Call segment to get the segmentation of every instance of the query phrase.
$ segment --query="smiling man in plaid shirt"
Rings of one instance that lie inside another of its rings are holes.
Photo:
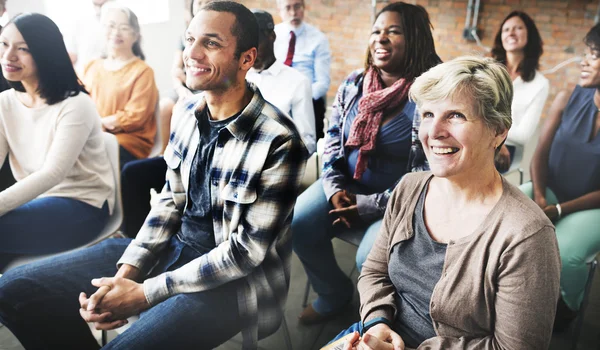
[[[253,14],[241,4],[225,1],[210,3],[201,9],[188,27],[184,55],[188,86],[204,93],[178,106],[173,118],[170,142],[163,156],[168,166],[165,186],[135,240],[111,239],[93,247],[41,261],[12,270],[0,278],[0,321],[12,330],[26,348],[52,348],[79,349],[98,348],[84,321],[94,322],[97,329],[110,329],[123,326],[128,317],[140,314],[140,319],[106,346],[111,349],[212,349],[242,330],[245,348],[255,348],[257,339],[272,333],[279,327],[289,285],[291,249],[290,221],[308,153],[292,121],[263,99],[259,91],[245,81],[246,72],[254,65],[259,29]]]

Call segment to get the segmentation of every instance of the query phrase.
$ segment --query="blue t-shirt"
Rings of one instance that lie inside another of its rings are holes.
[[[411,141],[412,123],[416,106],[413,102],[407,101],[402,111],[381,127],[378,133],[374,152],[369,154],[367,169],[356,183],[358,187],[358,193],[367,194],[383,192],[394,185],[407,171]],[[345,147],[347,177],[352,180],[358,159],[359,149]],[[356,99],[348,113],[344,126],[344,139],[347,140],[350,132],[351,126],[358,113],[358,107],[361,94]]]
[[[591,139],[598,111],[593,99],[596,89],[577,86],[571,96],[568,103],[563,112],[561,120],[552,143],[549,156],[547,185],[556,195],[560,202],[565,202],[595,191],[600,190],[600,134]]]

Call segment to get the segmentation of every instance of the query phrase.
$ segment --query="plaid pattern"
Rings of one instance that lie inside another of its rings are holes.
[[[291,224],[294,206],[303,174],[308,153],[291,119],[263,99],[258,89],[249,83],[255,95],[238,118],[220,132],[214,152],[210,177],[212,213],[216,248],[180,268],[144,281],[144,292],[150,304],[155,305],[176,294],[198,292],[215,288],[233,280],[244,279],[243,287],[238,292],[238,304],[241,318],[247,321],[248,326],[243,331],[245,348],[255,348],[258,339],[275,332],[280,325],[289,285],[291,258]],[[171,237],[178,232],[183,212],[187,205],[190,168],[198,146],[199,132],[194,112],[207,107],[201,94],[176,107],[173,117],[169,144],[163,155],[167,164],[166,183],[142,228],[119,262],[133,265],[148,273]]]

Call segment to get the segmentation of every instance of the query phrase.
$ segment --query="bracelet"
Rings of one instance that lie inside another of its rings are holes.
[[[560,219],[562,215],[562,209],[560,204],[558,202],[555,206],[557,210],[558,214],[558,218],[556,219]]]
[[[372,319],[363,324],[361,328],[360,336],[362,337],[364,333],[365,332],[370,328],[380,323],[384,323],[389,327],[391,328],[391,322],[387,319],[384,317],[379,317]]]

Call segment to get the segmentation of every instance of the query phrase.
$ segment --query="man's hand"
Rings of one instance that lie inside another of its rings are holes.
[[[495,158],[495,163],[496,167],[499,172],[504,172],[508,170],[511,162],[510,153],[506,145],[503,145],[498,153]]]
[[[83,319],[87,322],[94,322],[96,329],[103,330],[118,328],[127,323],[127,317],[133,316],[150,307],[145,297],[142,284],[138,284],[133,280],[138,278],[140,274],[140,270],[131,265],[123,264],[117,273],[114,278],[104,278],[92,280],[92,284],[100,288],[88,299],[85,293],[81,293],[79,299],[81,308],[80,313]]]
[[[356,221],[359,217],[358,214],[358,210],[356,204],[356,195],[343,190],[336,193],[332,196],[330,200],[332,205],[335,208],[328,213],[328,214],[337,216],[332,225],[336,225],[342,222],[346,227],[350,228],[352,221]]]

